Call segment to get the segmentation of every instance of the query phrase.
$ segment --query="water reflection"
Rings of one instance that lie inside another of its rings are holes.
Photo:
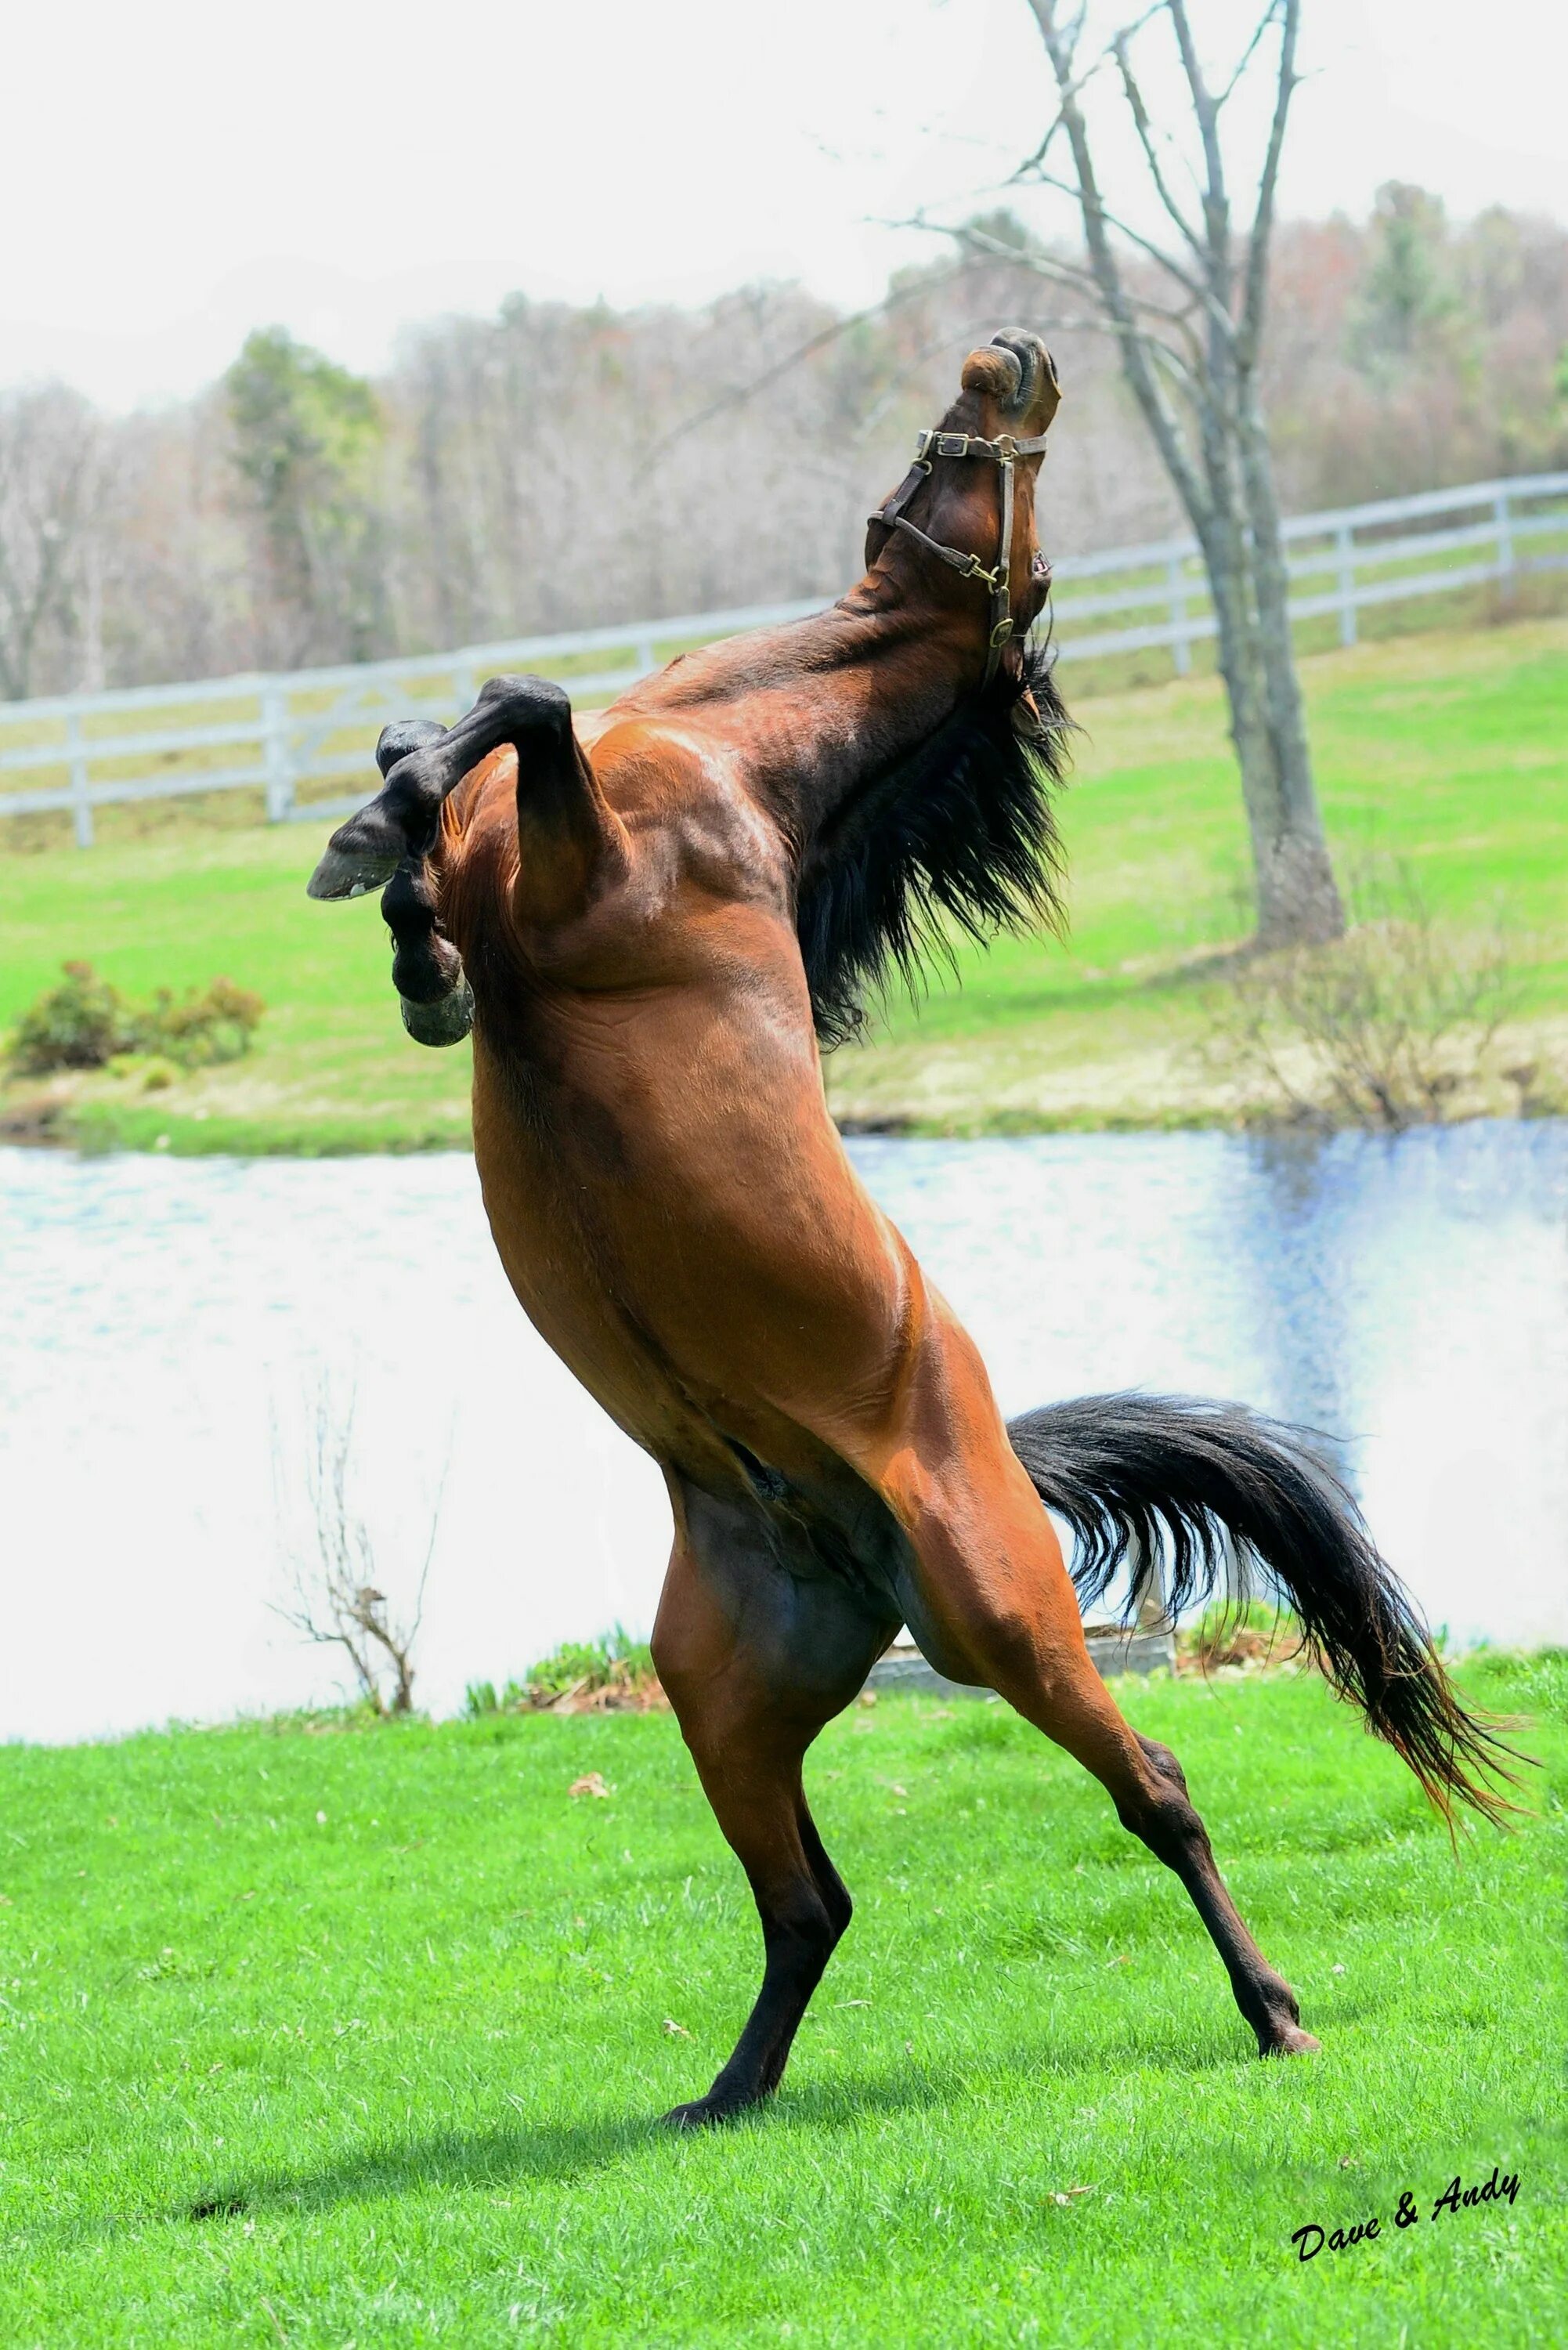
[[[504,1674],[563,1637],[649,1619],[669,1536],[660,1481],[557,1366],[504,1290],[466,1158],[312,1163],[73,1159],[0,1151],[0,1520],[7,1630],[0,1665],[0,1734],[58,1738],[184,1714],[203,1718],[329,1694],[336,1673],[269,1611],[285,1595],[275,1483],[297,1491],[302,1423],[324,1371],[356,1398],[359,1497],[389,1584],[422,1547],[425,1515],[451,1452],[422,1648],[421,1699],[447,1710],[470,1677]],[[1435,1619],[1461,1638],[1568,1638],[1568,1123],[1546,1121],[1287,1145],[1205,1134],[855,1144],[861,1170],[977,1336],[1009,1411],[1061,1395],[1128,1385],[1237,1396],[1333,1432],[1381,1541]]]

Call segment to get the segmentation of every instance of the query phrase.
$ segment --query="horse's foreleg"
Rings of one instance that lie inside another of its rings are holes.
[[[400,866],[382,895],[382,911],[395,943],[392,974],[405,1027],[416,1042],[437,1047],[457,1043],[471,1031],[473,1018],[473,1000],[457,947],[440,931],[436,898],[427,859],[407,860]]]
[[[1219,1872],[1202,1820],[1190,1801],[1181,1770],[1169,1750],[1137,1736],[1126,1721],[1087,1654],[1075,1597],[1051,1522],[1008,1465],[1002,1472],[1007,1489],[999,1509],[957,1506],[928,1517],[919,1537],[918,1605],[950,1671],[992,1688],[1039,1730],[1072,1754],[1106,1787],[1121,1823],[1182,1881],[1227,1968],[1234,1995],[1263,2056],[1312,2051],[1319,2043],[1300,2028],[1298,2002],[1288,1983],[1268,1964],[1241,1918]]]
[[[404,1025],[416,1041],[436,1047],[455,1043],[470,1032],[474,1009],[458,949],[441,931],[435,889],[427,858],[410,856],[400,863],[382,894],[381,910],[394,942],[393,983],[399,995]],[[383,779],[410,753],[442,740],[447,730],[433,722],[410,719],[384,727],[374,754]]]
[[[555,855],[580,887],[581,868],[625,843],[620,827],[606,806],[573,730],[569,698],[558,685],[539,677],[489,680],[473,709],[448,730],[431,729],[386,767],[381,792],[336,830],[306,888],[315,899],[349,898],[387,883],[409,859],[417,864],[435,847],[443,803],[464,777],[494,750],[510,744],[518,757],[520,831],[543,827]],[[526,864],[531,840],[521,840]]]
[[[655,1660],[720,1827],[745,1870],[761,1921],[765,1952],[763,1985],[734,2050],[704,2097],[675,2108],[667,2120],[688,2128],[726,2120],[769,2095],[779,2085],[800,2021],[851,1916],[851,1899],[827,1855],[807,1808],[802,1780],[802,1758],[819,1731],[858,1691],[867,1670],[893,1627],[876,1627],[848,1613],[814,1656],[841,1648],[843,1666],[803,1688],[780,1670],[776,1619],[758,1631],[723,1606],[698,1566],[677,1553],[653,1637]],[[823,1594],[812,1616],[836,1602]],[[771,1564],[758,1574],[780,1575]]]

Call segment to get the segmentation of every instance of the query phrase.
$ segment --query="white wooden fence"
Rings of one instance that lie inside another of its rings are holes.
[[[105,805],[259,787],[269,821],[334,819],[362,804],[373,785],[369,735],[389,718],[425,713],[448,722],[470,706],[487,675],[530,669],[556,676],[581,705],[604,704],[682,649],[738,631],[809,615],[828,599],[815,598],[478,646],[409,660],[0,703],[0,816],[69,810],[79,846],[93,842],[93,809]],[[1284,525],[1295,619],[1336,618],[1341,642],[1354,644],[1362,609],[1497,583],[1505,598],[1521,574],[1568,568],[1568,472],[1501,479],[1293,518]],[[1168,648],[1179,674],[1190,671],[1193,646],[1217,632],[1196,541],[1181,538],[1063,560],[1055,567],[1054,633],[1064,662]],[[354,790],[334,796],[329,786],[353,780]]]

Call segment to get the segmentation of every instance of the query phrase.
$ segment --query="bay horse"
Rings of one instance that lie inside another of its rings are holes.
[[[818,1050],[857,1028],[867,996],[893,971],[911,972],[952,933],[1059,918],[1061,861],[1050,808],[1068,724],[1047,663],[1026,646],[1049,584],[1035,530],[1034,486],[1060,389],[1040,338],[1010,331],[965,359],[960,394],[868,530],[866,575],[830,610],[686,654],[576,725],[562,686],[535,676],[493,679],[457,724],[391,726],[378,745],[380,793],[337,831],[308,887],[320,899],[381,887],[406,1025],[427,1044],[473,1033],[473,1142],[488,1219],[511,1286],[545,1338],[666,1476],[675,1538],[651,1641],[655,1663],[718,1821],[751,1882],[765,1946],[762,1988],[732,2054],[706,2094],[667,2117],[687,2126],[732,2117],[775,2090],[804,2012],[852,1912],[805,1803],[802,1759],[904,1623],[940,1674],[995,1691],[1103,1783],[1124,1825],[1181,1879],[1216,1945],[1262,2056],[1314,2050],[1292,1989],[1258,1950],[1226,1888],[1173,1753],[1129,1728],[1087,1654],[1079,1608],[1127,1566],[1129,1613],[1165,1574],[1171,1612],[1212,1590],[1224,1560],[1241,1558],[1295,1610],[1310,1652],[1449,1817],[1456,1799],[1496,1816],[1503,1747],[1457,1700],[1418,1618],[1343,1488],[1303,1435],[1238,1407],[1127,1394],[1053,1405],[1004,1426],[975,1346],[855,1174],[826,1107]],[[1075,1531],[1071,1575],[1047,1505]]]

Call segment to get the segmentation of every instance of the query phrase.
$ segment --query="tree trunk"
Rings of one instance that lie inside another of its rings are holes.
[[[1277,783],[1276,828],[1269,842],[1252,838],[1259,876],[1259,938],[1264,946],[1320,942],[1344,935],[1345,910],[1334,874],[1316,793],[1291,630],[1288,571],[1266,432],[1251,384],[1245,383],[1239,402],[1238,436],[1250,532],[1248,553],[1271,758]]]

